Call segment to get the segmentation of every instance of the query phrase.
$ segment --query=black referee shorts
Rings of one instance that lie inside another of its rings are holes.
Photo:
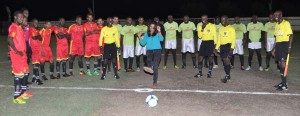
[[[277,61],[283,61],[281,60],[285,61],[287,58],[289,46],[289,42],[277,42],[275,48],[275,57]]]
[[[212,40],[208,40],[210,41],[202,41],[199,52],[199,56],[205,56],[203,57],[208,56],[212,56],[213,55],[214,45],[214,41]]]
[[[229,42],[228,44],[222,45],[220,47],[220,56],[222,59],[227,58],[232,56],[232,55],[231,53],[230,55],[231,45]]]
[[[103,58],[106,59],[112,59],[117,57],[117,48],[115,43],[111,43],[113,44],[106,44],[104,45],[104,49]]]

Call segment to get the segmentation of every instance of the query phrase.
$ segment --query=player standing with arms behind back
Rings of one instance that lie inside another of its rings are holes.
[[[197,67],[196,64],[195,47],[194,42],[194,32],[196,29],[196,27],[194,23],[190,21],[189,20],[189,16],[185,15],[183,19],[184,22],[183,22],[179,25],[178,32],[182,32],[182,51],[181,49],[182,55],[182,63],[183,63],[181,68],[184,69],[185,69],[186,65],[186,58],[187,52],[191,53],[192,60],[193,64],[193,68],[195,68]]]
[[[275,21],[274,16],[275,15],[271,14],[269,16],[269,22],[266,23],[264,27],[265,35],[264,34],[265,38],[265,42],[266,56],[266,66],[265,71],[268,71],[270,66],[270,62],[272,53],[271,52],[275,43],[274,33],[275,27],[275,23],[276,25]]]
[[[164,65],[163,69],[167,69],[167,68],[166,64],[167,66],[168,55],[171,50],[172,53],[174,65],[175,70],[176,69],[180,68],[176,65],[176,54],[177,42],[177,38],[178,22],[177,24],[174,20],[173,22],[173,17],[172,15],[168,15],[168,20],[165,24],[164,22],[164,27],[166,32],[165,41],[165,52],[164,61]]]
[[[251,70],[253,54],[254,54],[254,50],[256,52],[259,64],[259,70],[262,71],[263,71],[262,62],[261,50],[262,46],[261,41],[261,33],[264,27],[262,23],[257,21],[257,15],[253,15],[250,23],[248,23],[247,27],[247,31],[249,31],[248,46],[249,51],[248,64],[249,66],[244,70]]]
[[[287,77],[284,74],[285,68],[287,68],[286,65],[287,56],[291,53],[291,48],[293,40],[293,32],[290,25],[289,21],[283,19],[282,15],[282,11],[276,11],[274,14],[276,22],[275,29],[274,35],[275,33],[275,38],[276,42],[274,47],[272,51],[273,56],[274,55],[280,66],[280,73],[282,82],[275,86],[276,88],[277,86],[277,90],[288,90],[288,86],[286,80]]]

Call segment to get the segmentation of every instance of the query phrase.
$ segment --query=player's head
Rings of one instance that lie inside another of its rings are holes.
[[[217,16],[215,18],[215,23],[218,24],[220,23],[220,18],[221,17]]]
[[[28,18],[29,16],[29,10],[25,8],[22,8],[21,10],[25,18]]]
[[[183,18],[184,23],[188,23],[189,21],[189,16],[187,15],[186,14]]]
[[[274,14],[269,14],[269,20],[270,22],[274,22],[275,18],[274,20]]]
[[[36,19],[32,19],[32,21],[31,22],[33,27],[38,27],[38,20]]]
[[[252,17],[251,21],[255,23],[257,22],[257,15],[252,15]]]
[[[207,24],[208,22],[208,15],[202,15],[201,18],[203,24]]]
[[[21,25],[22,24],[24,20],[24,16],[22,12],[20,11],[15,11],[14,14],[14,19],[15,23],[18,23],[16,24]]]
[[[236,23],[240,23],[240,17],[238,16],[237,15],[234,19],[235,24]]]
[[[138,21],[140,25],[144,24],[144,18],[143,17],[139,17],[138,20]]]
[[[227,26],[228,24],[228,16],[225,15],[221,17],[221,23],[223,26]]]
[[[154,17],[154,20],[157,24],[160,20],[159,17],[155,16],[157,17]]]
[[[116,16],[114,16],[113,19],[113,24],[118,24],[119,22],[119,18]]]
[[[88,14],[87,14],[86,18],[88,22],[92,22],[94,18],[93,16],[94,15],[90,13]]]
[[[107,21],[107,26],[110,27],[112,26],[113,22],[113,18],[109,17],[108,16],[106,23]]]
[[[49,29],[53,26],[52,25],[50,21],[45,21],[44,28]]]
[[[132,18],[131,17],[127,17],[126,19],[126,23],[129,25],[133,24],[132,23]]]
[[[167,19],[168,17],[168,22],[173,22],[173,16],[172,15],[168,15]]]
[[[60,19],[59,17],[59,24],[60,26],[64,26],[65,22],[65,20],[62,16]]]
[[[82,17],[80,16],[76,16],[75,22],[77,23],[75,24],[81,25],[82,23]]]
[[[98,18],[97,20],[97,24],[101,26],[105,23],[104,22],[102,18]]]
[[[281,22],[283,19],[283,15],[282,11],[278,10],[274,12],[274,16],[276,21],[279,22]]]

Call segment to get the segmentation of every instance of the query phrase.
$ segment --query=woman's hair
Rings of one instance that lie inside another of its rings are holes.
[[[157,27],[156,23],[154,22],[150,22],[148,26],[148,30],[147,31],[148,37],[155,36],[156,36],[156,35],[158,32],[156,27]],[[151,35],[150,28],[151,25],[154,25],[154,33],[152,34]]]

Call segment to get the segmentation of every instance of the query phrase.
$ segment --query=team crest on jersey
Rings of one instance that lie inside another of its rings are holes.
[[[224,32],[224,35],[227,35],[227,32]]]
[[[115,33],[113,33],[113,36],[115,36]]]
[[[207,32],[210,32],[210,29],[208,29]]]

